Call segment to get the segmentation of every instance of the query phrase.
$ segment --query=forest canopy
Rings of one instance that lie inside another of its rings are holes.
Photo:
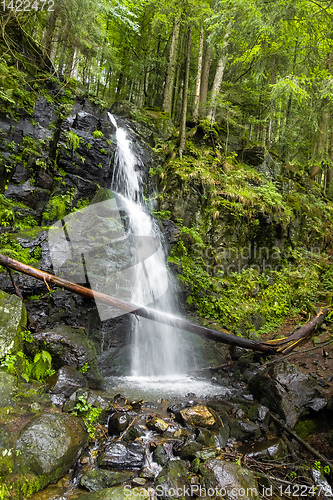
[[[333,133],[330,123],[333,93],[332,64],[333,34],[332,28],[333,4],[328,0],[156,0],[56,0],[26,0],[22,6],[19,0],[3,0],[0,14],[1,32],[1,57],[0,98],[11,99],[12,91],[3,65],[28,71],[30,85],[43,79],[41,70],[62,82],[63,87],[73,88],[108,105],[117,100],[127,100],[139,106],[152,107],[162,110],[180,124],[180,149],[185,145],[185,123],[202,120],[210,124],[216,122],[228,130],[236,130],[237,135],[272,149],[285,164],[296,165],[318,181],[328,196],[332,177]]]

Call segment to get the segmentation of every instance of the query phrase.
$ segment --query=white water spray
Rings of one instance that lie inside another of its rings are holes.
[[[152,322],[144,318],[133,318],[132,322],[133,334],[133,345],[131,363],[131,376],[135,378],[142,377],[157,378],[164,377],[177,378],[187,372],[186,350],[184,340],[178,330],[171,326]],[[114,170],[111,188],[120,197],[129,220],[129,232],[132,236],[149,237],[162,241],[162,236],[157,224],[148,212],[141,200],[143,182],[141,172],[142,162],[133,152],[130,140],[127,136],[126,130],[117,126],[114,116],[109,113],[109,119],[116,128],[117,147],[114,160]],[[131,301],[139,305],[147,305],[146,298],[150,297],[151,303],[155,302],[155,297],[159,297],[157,308],[165,312],[173,313],[175,309],[174,290],[171,277],[167,271],[165,255],[160,244],[156,252],[144,261],[141,266],[136,266],[137,270],[132,286]]]

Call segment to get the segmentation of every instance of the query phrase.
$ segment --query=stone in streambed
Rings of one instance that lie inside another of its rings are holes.
[[[32,473],[38,476],[39,483],[41,489],[51,482],[55,482],[63,476],[69,468],[74,465],[80,452],[88,444],[88,435],[84,429],[80,419],[71,415],[61,413],[47,413],[35,418],[22,430],[16,444],[16,448],[20,453],[16,458],[16,468],[22,473]]]
[[[78,388],[86,387],[87,383],[83,375],[74,368],[69,366],[63,366],[53,375],[47,379],[48,391],[53,394],[62,394],[69,398]]]
[[[216,422],[215,418],[206,406],[202,405],[198,405],[187,408],[180,411],[180,414],[185,424],[194,426],[198,426],[206,428],[210,428],[214,426]]]
[[[228,500],[234,500],[242,491],[241,500],[248,500],[259,499],[258,489],[258,485],[253,473],[248,469],[242,467],[235,463],[226,461],[222,459],[219,458],[215,459],[209,460],[200,466],[200,471],[202,478],[203,486],[206,488],[217,489],[222,497]]]
[[[110,418],[108,424],[108,434],[111,436],[124,432],[133,420],[134,417],[131,417],[131,415],[125,412],[115,412]]]
[[[142,444],[138,442],[114,442],[116,443],[111,443],[106,446],[104,451],[100,457],[98,462],[100,467],[127,470],[131,470],[140,469],[144,465],[145,455],[145,451]]]
[[[130,480],[134,477],[134,473],[129,471],[112,471],[101,469],[95,470],[89,470],[83,474],[80,480],[80,485],[85,488],[89,491],[96,491],[118,485]]]

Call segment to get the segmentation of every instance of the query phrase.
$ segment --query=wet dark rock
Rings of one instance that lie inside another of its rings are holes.
[[[134,477],[134,473],[129,471],[112,471],[101,469],[94,470],[89,470],[83,474],[80,480],[80,485],[85,488],[90,492],[112,487],[126,482]]]
[[[196,457],[196,452],[200,451],[203,447],[203,443],[202,445],[201,443],[194,441],[190,442],[187,442],[185,445],[181,446],[178,453],[180,457],[184,460],[192,460]]]
[[[282,458],[282,457],[286,452],[286,446],[283,441],[279,438],[275,438],[269,440],[247,444],[239,447],[238,451],[248,457],[257,458],[261,458],[265,457],[277,460]]]
[[[249,420],[241,419],[235,419],[231,425],[230,432],[231,436],[241,440],[244,439],[255,438],[255,439],[259,438],[260,434],[261,434],[259,426],[255,423]]]
[[[210,431],[209,430],[204,428],[198,427],[196,430],[196,441],[202,445],[205,446],[209,446],[213,444],[214,444],[214,434]]]
[[[69,366],[63,366],[53,375],[48,379],[47,384],[49,392],[55,394],[64,394],[66,397],[70,397],[78,388],[86,387],[87,383],[83,375],[74,368]]]
[[[31,184],[30,180],[26,180],[23,184],[18,185],[10,184],[4,194],[5,197],[13,201],[21,203],[35,210],[40,213],[42,212],[50,194],[48,190],[40,188]]]
[[[96,350],[94,344],[87,336],[83,328],[74,328],[66,325],[62,325],[51,329],[34,334],[34,338],[40,346],[49,351],[53,359],[53,363],[56,368],[64,365],[68,365],[79,370],[86,367],[85,377],[90,387],[97,388],[101,386],[103,382],[103,378],[98,367]]]
[[[315,411],[319,411],[325,406],[327,402],[316,380],[304,374],[295,366],[285,363],[275,364],[250,379],[248,387],[258,401],[284,418],[290,427],[294,427],[299,418],[310,408]]]
[[[162,493],[162,498],[170,498],[169,490],[174,490],[178,488],[183,489],[188,483],[188,474],[186,466],[186,462],[182,460],[174,460],[166,463],[161,471],[158,476],[155,482],[155,487],[158,493]]]
[[[70,412],[74,410],[76,405],[79,401],[83,399],[86,403],[92,407],[97,408],[104,410],[108,409],[110,405],[108,401],[103,398],[90,389],[82,389],[80,388],[75,391],[67,400],[63,407],[63,411]]]
[[[136,418],[134,423],[130,426],[124,435],[123,438],[124,441],[130,441],[142,437],[147,433],[148,429],[146,425],[146,421],[144,416],[141,416]],[[132,421],[134,417],[130,420]]]
[[[225,447],[228,440],[230,436],[230,428],[228,424],[224,424],[224,426],[220,428],[218,434],[214,436],[214,440],[216,447],[221,449]]]
[[[0,371],[0,407],[13,406],[13,397],[17,389],[17,381],[16,377],[10,374]]]
[[[30,175],[30,169],[28,166],[21,164],[23,163],[18,163],[15,168],[14,172],[11,178],[11,183],[16,184],[20,184],[29,179]]]
[[[251,406],[247,413],[247,415],[249,419],[254,421],[259,420],[257,421],[264,422],[268,418],[270,411],[266,406],[259,404],[253,404],[255,405]]]
[[[170,459],[170,455],[163,444],[158,444],[153,452],[153,458],[155,462],[162,466],[164,466],[169,459]]]
[[[87,445],[88,437],[79,418],[67,414],[57,413],[47,413],[34,418],[22,431],[17,441],[16,447],[21,453],[16,456],[16,466],[21,472],[26,471],[26,473],[31,472],[37,475],[41,488],[52,482],[56,482],[76,461],[81,450]]]
[[[242,490],[244,490],[245,495],[241,497],[244,500],[248,500],[259,499],[257,482],[254,477],[254,474],[249,470],[231,462],[227,462],[219,458],[210,460],[200,466],[200,472],[203,478],[203,485],[207,488],[218,488],[221,497],[229,500],[235,498],[235,492]]]
[[[122,433],[129,425],[132,421],[134,417],[131,417],[131,415],[127,413],[121,412],[117,412],[110,417],[108,423],[108,434],[111,436]]]
[[[143,445],[138,442],[117,442],[106,445],[105,450],[101,455],[98,461],[101,468],[110,468],[128,470],[132,470],[139,469],[143,466],[145,457],[145,451]]]

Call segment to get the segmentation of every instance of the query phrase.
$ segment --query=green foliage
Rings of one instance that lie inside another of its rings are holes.
[[[87,402],[83,395],[78,397],[78,401],[74,408],[73,414],[76,415],[82,416],[86,426],[88,432],[92,440],[94,438],[96,430],[96,426],[95,425],[103,409],[93,407],[90,403]]]
[[[43,381],[55,372],[52,369],[52,357],[47,351],[43,350],[37,353],[31,361],[22,351],[19,351],[15,354],[7,354],[0,362],[0,370],[17,376],[21,376],[27,382],[32,379]]]
[[[79,147],[80,143],[83,140],[79,136],[72,131],[70,130],[65,133],[66,140],[68,144],[71,148],[72,150],[73,155],[78,147]]]
[[[104,136],[103,132],[99,130],[95,130],[93,133],[93,137],[96,138],[102,138]]]
[[[53,221],[57,219],[61,219],[66,216],[66,215],[71,209],[74,196],[74,190],[72,189],[64,194],[51,197],[46,206],[44,211],[42,215],[43,216],[43,220],[48,221]]]
[[[34,250],[30,252],[29,248],[23,248],[19,242],[16,238],[15,234],[5,233],[0,234],[0,253],[10,257],[26,264],[31,265],[35,263],[40,259],[41,253],[41,249],[42,248],[38,247]]]
[[[181,225],[178,243],[172,249],[169,262],[175,265],[179,274],[179,278],[186,286],[190,293],[187,300],[189,305],[197,311],[199,315],[205,318],[210,318],[233,331],[240,327],[242,332],[249,332],[253,329],[252,318],[257,317],[263,317],[266,323],[257,333],[267,333],[275,329],[287,315],[295,314],[301,309],[308,308],[312,311],[320,286],[320,276],[321,264],[314,259],[309,263],[307,253],[298,252],[296,261],[291,254],[286,261],[286,256],[274,262],[273,266],[259,272],[258,266],[240,268],[239,272],[230,272],[228,267],[216,265],[213,250],[204,243],[202,230],[198,228],[186,228]]]

